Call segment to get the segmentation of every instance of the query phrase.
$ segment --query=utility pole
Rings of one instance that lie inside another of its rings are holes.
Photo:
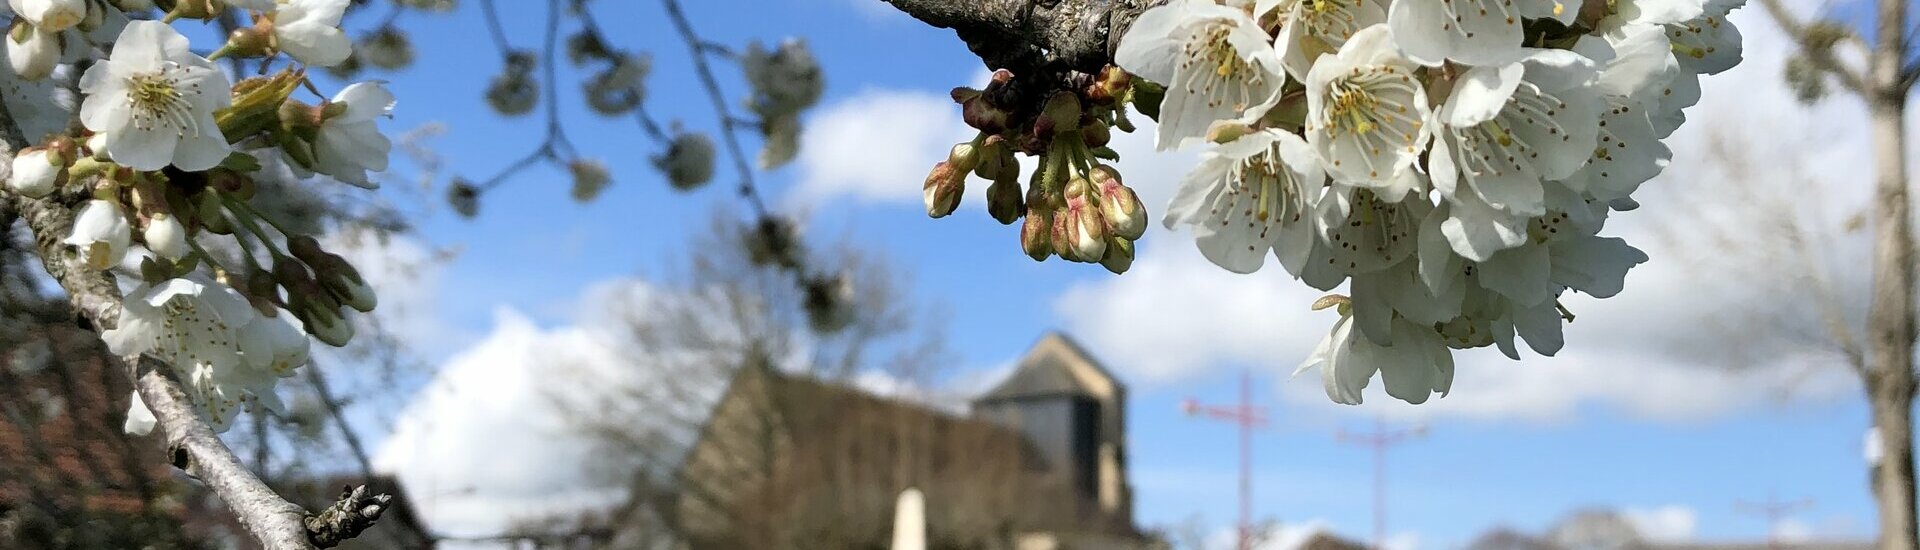
[[[1374,458],[1374,534],[1372,544],[1376,550],[1383,549],[1386,536],[1386,485],[1385,464],[1386,452],[1391,446],[1426,435],[1425,426],[1406,430],[1390,431],[1386,430],[1380,418],[1376,416],[1372,433],[1357,434],[1343,430],[1338,433],[1338,439],[1343,442],[1372,448]]]
[[[1231,406],[1218,406],[1204,405],[1193,399],[1187,399],[1182,405],[1184,411],[1189,415],[1224,421],[1237,425],[1239,429],[1240,460],[1238,540],[1236,546],[1237,550],[1252,550],[1253,528],[1251,512],[1252,504],[1252,433],[1254,428],[1269,425],[1266,408],[1251,404],[1251,372],[1242,371],[1239,404]]]
[[[1814,505],[1814,501],[1810,499],[1801,499],[1796,501],[1784,502],[1780,501],[1775,493],[1770,491],[1767,500],[1763,503],[1757,503],[1741,501],[1735,503],[1736,510],[1744,514],[1761,517],[1765,519],[1767,527],[1767,546],[1769,550],[1779,550],[1780,546],[1779,535],[1777,527],[1782,519],[1795,512],[1810,508]]]

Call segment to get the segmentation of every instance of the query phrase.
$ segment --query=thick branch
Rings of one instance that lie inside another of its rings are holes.
[[[136,389],[166,435],[174,464],[204,483],[225,501],[243,527],[268,548],[310,549],[302,521],[304,510],[280,497],[253,475],[198,416],[177,382],[165,376],[169,369],[157,360],[136,356],[117,359],[134,379]],[[64,288],[76,313],[99,329],[115,326],[121,307],[119,293],[110,276],[81,268],[58,240],[72,229],[74,211],[53,199],[31,200],[12,195],[10,199],[33,230],[38,252],[48,273]]]
[[[135,388],[167,436],[173,464],[201,481],[225,502],[244,529],[268,550],[306,550],[314,547],[314,542],[340,539],[338,532],[312,531],[304,524],[305,510],[283,498],[252,474],[197,414],[178,381],[168,375],[172,369],[151,357],[133,356],[115,359],[135,381]],[[73,208],[86,196],[69,192],[37,200],[9,194],[5,200],[26,222],[34,236],[36,251],[47,273],[65,289],[74,312],[98,331],[115,326],[122,306],[120,292],[110,275],[85,269],[59,240],[71,232],[76,214]],[[0,137],[4,137],[5,147],[0,147],[0,166],[11,166],[12,151],[28,145],[4,104],[0,102]],[[11,176],[10,171],[0,169],[0,180]],[[377,507],[369,516],[378,516]]]
[[[993,69],[1007,68],[1016,70],[1049,66],[1093,73],[1110,62],[1121,36],[1142,11],[1165,0],[884,0],[900,10],[932,26],[954,29],[969,48]]]

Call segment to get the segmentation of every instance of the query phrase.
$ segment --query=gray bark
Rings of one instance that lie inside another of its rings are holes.
[[[1885,449],[1875,479],[1874,493],[1879,512],[1882,550],[1907,550],[1920,547],[1920,530],[1916,529],[1912,413],[1915,385],[1913,368],[1915,259],[1909,195],[1905,120],[1907,87],[1903,67],[1907,49],[1906,0],[1878,0],[1876,40],[1869,63],[1870,91],[1866,96],[1871,120],[1877,182],[1873,210],[1875,235],[1872,300],[1867,327],[1870,362],[1865,385],[1871,403],[1872,419]]]
[[[1907,162],[1906,97],[1916,78],[1916,70],[1904,64],[1909,47],[1906,0],[1878,0],[1871,46],[1852,33],[1841,38],[1840,45],[1867,51],[1865,66],[1850,66],[1832,53],[1832,44],[1821,45],[1821,39],[1778,0],[1762,0],[1770,16],[1817,66],[1863,100],[1869,113],[1875,176],[1871,218],[1874,230],[1871,300],[1867,318],[1865,363],[1860,371],[1873,425],[1883,453],[1871,467],[1870,484],[1879,515],[1880,547],[1884,550],[1909,550],[1920,547],[1920,529],[1916,528],[1915,476],[1912,408],[1916,388],[1913,348],[1916,332],[1914,242]]]
[[[378,516],[383,507],[369,499],[346,503],[363,521],[321,521],[309,526],[305,510],[281,497],[254,475],[197,414],[178,381],[169,375],[171,368],[148,356],[117,357],[117,362],[135,381],[135,388],[156,418],[169,443],[171,462],[203,483],[226,503],[244,529],[268,550],[304,550],[314,548],[316,541],[326,546],[352,536]],[[116,325],[122,305],[119,290],[109,275],[85,269],[59,240],[70,233],[77,214],[73,209],[85,199],[85,194],[71,192],[83,185],[70,185],[66,192],[36,200],[9,193],[5,200],[33,232],[36,250],[47,273],[65,290],[74,313],[96,330],[105,330]],[[0,147],[0,167],[11,167],[13,152],[29,145],[9,110],[0,102],[0,138],[4,138],[4,147]],[[0,168],[0,176],[11,177],[10,170]],[[337,519],[337,514],[321,519]]]
[[[1120,38],[1142,10],[1165,0],[881,0],[929,25],[954,30],[970,49],[992,69],[1008,68],[1016,71],[1049,67],[1092,74],[1110,62]]]

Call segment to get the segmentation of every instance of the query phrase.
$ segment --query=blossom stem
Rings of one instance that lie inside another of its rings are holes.
[[[253,217],[266,222],[266,223],[287,238],[299,233],[289,230],[278,221],[262,212],[245,201],[235,198],[234,201],[238,203],[240,207],[245,208]]]
[[[287,256],[256,221],[257,215],[246,203],[230,196],[223,194],[219,196],[228,206],[227,210],[234,215],[234,219],[250,230],[258,237],[264,248],[268,250],[271,256],[277,258]],[[281,230],[283,236],[289,234],[276,225],[276,230]],[[267,220],[270,224],[274,222]]]
[[[220,262],[217,257],[208,251],[195,239],[189,238],[187,242],[191,249],[207,263],[222,271],[231,272],[233,271]],[[235,232],[236,239],[242,241],[241,250],[241,255],[252,268],[260,269],[259,265],[240,237],[240,232]]]
[[[246,231],[240,230],[232,233],[239,246],[240,254],[248,265],[258,270],[261,266],[253,255],[252,248],[251,239],[245,235]],[[197,243],[190,240],[190,243],[196,251],[200,252],[202,256],[206,256],[209,262],[214,262],[212,256],[206,253]],[[238,220],[239,216],[231,215],[233,219]]]

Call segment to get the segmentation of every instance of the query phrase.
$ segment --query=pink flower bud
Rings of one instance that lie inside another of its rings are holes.
[[[1037,261],[1043,261],[1054,252],[1051,241],[1053,213],[1047,210],[1034,209],[1027,212],[1021,231],[1021,243],[1023,251],[1030,257]]]
[[[957,207],[964,192],[964,182],[966,171],[959,169],[949,162],[944,161],[937,163],[926,179],[923,185],[923,197],[928,215],[933,218],[940,218],[951,214]]]
[[[1134,190],[1122,184],[1120,176],[1114,169],[1106,165],[1095,166],[1092,172],[1093,182],[1099,193],[1100,210],[1108,227],[1115,235],[1128,240],[1137,240],[1143,235],[1147,225],[1146,212]]]

